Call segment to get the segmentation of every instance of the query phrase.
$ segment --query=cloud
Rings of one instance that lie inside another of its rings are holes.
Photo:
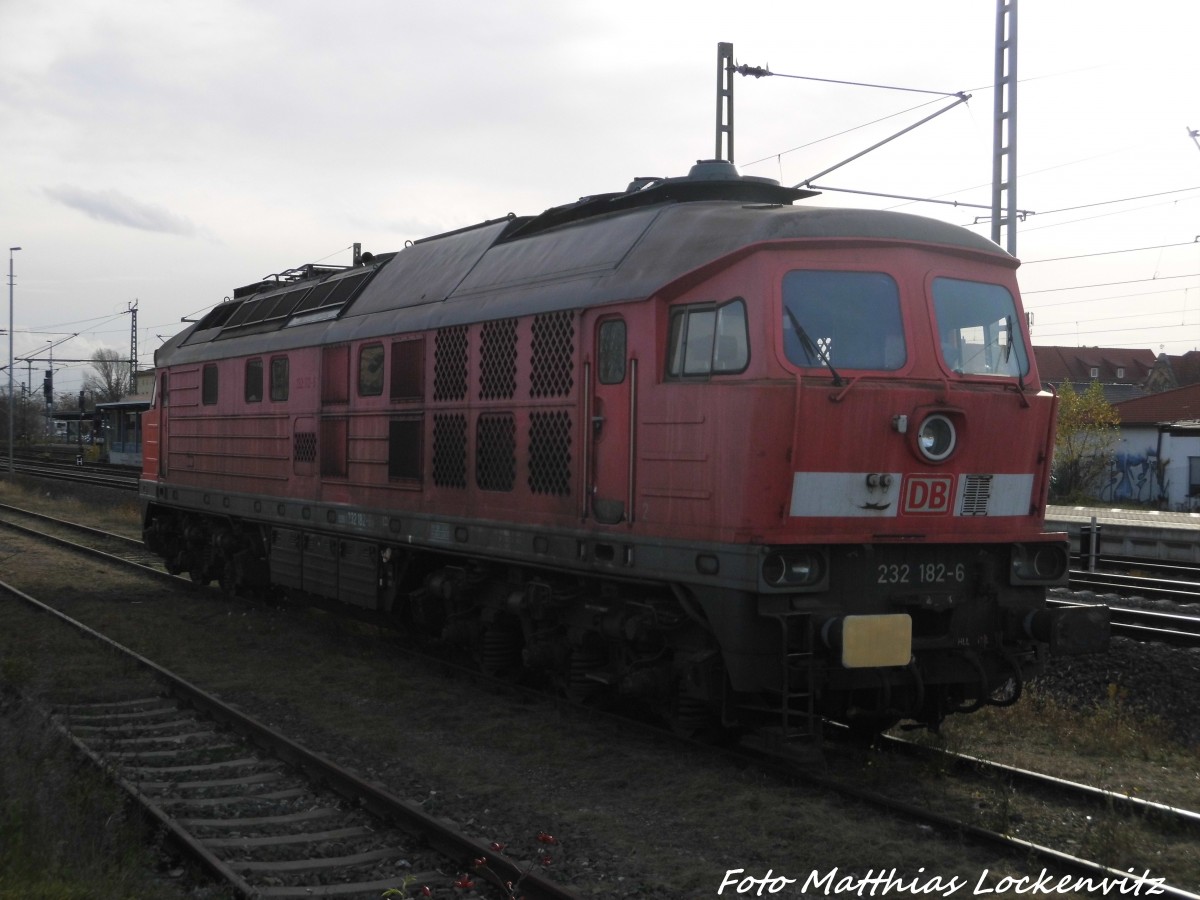
[[[44,189],[49,197],[98,221],[152,232],[191,236],[198,235],[197,226],[185,217],[177,215],[162,207],[141,202],[116,191],[91,191],[71,185],[63,185]]]

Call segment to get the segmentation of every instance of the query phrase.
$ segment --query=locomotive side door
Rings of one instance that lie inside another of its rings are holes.
[[[158,374],[151,406],[143,416],[143,478],[159,478],[167,475],[167,463],[165,446],[167,434],[166,421],[168,402],[169,373],[165,369]],[[93,431],[93,442],[97,443],[103,440],[103,430]]]
[[[634,432],[632,425],[636,399],[636,361],[627,357],[626,322],[621,316],[603,316],[597,320],[594,332],[594,363],[590,378],[591,401],[588,413],[590,424],[585,423],[585,439],[589,442],[588,513],[599,524],[631,523],[633,518]]]

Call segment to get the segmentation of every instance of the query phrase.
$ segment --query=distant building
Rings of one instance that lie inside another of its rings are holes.
[[[149,407],[154,386],[154,370],[136,372],[135,384],[137,392],[117,402],[97,403],[96,410],[103,422],[103,439],[100,453],[105,460],[113,464],[121,465],[140,466],[142,462],[142,415]]]
[[[1081,390],[1098,381],[1120,418],[1120,434],[1109,461],[1108,473],[1096,490],[1096,499],[1117,503],[1140,503],[1172,510],[1200,510],[1200,352],[1194,351],[1178,356],[1121,348],[1033,346],[1042,384],[1059,388],[1068,381]]]
[[[1056,388],[1069,381],[1082,390],[1095,380],[1101,383],[1107,401],[1114,404],[1142,396],[1154,389],[1148,383],[1158,364],[1152,350],[1116,348],[1041,346],[1035,345],[1033,349],[1041,381]]]
[[[1149,425],[1187,420],[1200,420],[1200,383],[1155,393],[1115,404],[1123,425]]]
[[[1115,502],[1142,503],[1178,511],[1200,509],[1200,383],[1160,392],[1113,404],[1121,419],[1120,437],[1114,449],[1106,482],[1099,492],[1099,499]]]
[[[1155,366],[1148,379],[1147,386],[1152,391],[1162,391],[1196,384],[1200,384],[1200,351],[1190,351],[1184,354],[1176,356],[1164,354],[1159,354],[1155,362]]]

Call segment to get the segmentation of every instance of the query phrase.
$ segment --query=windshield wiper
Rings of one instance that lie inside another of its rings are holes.
[[[842,386],[844,382],[834,367],[826,351],[813,341],[790,308],[785,303],[783,307],[786,314],[805,351],[809,358],[818,360],[828,368],[833,377],[834,386]]]
[[[1006,366],[1009,361],[1015,343],[1012,316],[1006,316],[1006,326],[1008,334],[1008,343],[1005,349],[1005,360]],[[1021,397],[1023,405],[1028,406],[1028,402],[1025,398],[1026,388],[1024,382],[1024,375],[1020,357],[1016,357],[1016,373],[1019,393]]]

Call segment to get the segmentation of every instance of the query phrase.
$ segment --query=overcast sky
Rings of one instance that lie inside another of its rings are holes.
[[[714,151],[717,42],[732,42],[737,62],[768,67],[779,76],[735,82],[735,159],[743,173],[800,183],[946,104],[934,95],[846,86],[787,75],[973,94],[970,102],[819,181],[834,188],[990,204],[995,0],[686,2],[564,0],[317,3],[312,0],[58,0],[54,4],[0,0],[0,233],[14,253],[17,358],[54,348],[57,391],[77,390],[89,356],[100,345],[129,353],[129,306],[137,302],[139,361],[148,366],[160,342],[244,283],[307,262],[349,263],[352,242],[378,253],[401,248],[404,242],[509,213],[532,214],[588,194],[622,189],[634,175],[679,175]],[[1018,225],[1020,276],[1037,343],[1137,347],[1177,354],[1200,347],[1200,150],[1187,131],[1200,128],[1200,74],[1195,66],[1200,4],[1175,0],[1038,0],[1019,10],[1018,207],[1035,213]],[[809,204],[903,209],[990,232],[982,211],[829,191]]]

